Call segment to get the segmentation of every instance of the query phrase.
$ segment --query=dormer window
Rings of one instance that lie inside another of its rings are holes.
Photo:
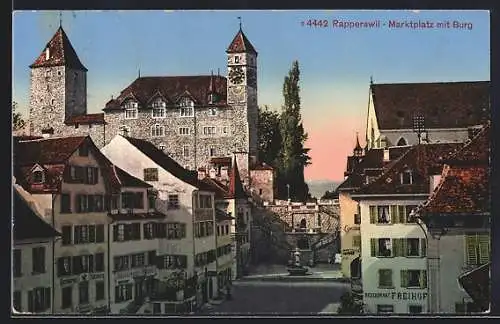
[[[180,109],[180,117],[193,117],[194,115],[194,103],[190,98],[184,97],[186,98],[182,98],[179,103]]]
[[[136,119],[138,115],[138,103],[134,101],[130,100],[126,102],[123,107],[124,107],[125,111],[124,115],[125,119]]]
[[[153,101],[152,106],[152,117],[155,118],[164,118],[166,114],[166,108],[165,110],[166,105],[164,101],[160,99],[156,99],[158,100]]]
[[[400,175],[401,184],[410,185],[413,183],[413,178],[412,171],[410,170],[404,170]]]
[[[44,182],[44,172],[40,170],[34,170],[32,174],[32,183],[35,184],[43,184]]]

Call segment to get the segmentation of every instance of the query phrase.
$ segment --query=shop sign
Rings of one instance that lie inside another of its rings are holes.
[[[94,273],[90,274],[90,279],[95,280],[104,280],[104,273]]]
[[[416,300],[421,301],[426,299],[428,294],[424,292],[397,292],[393,291],[391,292],[379,292],[375,293],[371,292],[365,292],[364,295],[365,298],[388,298],[394,300],[410,300],[414,301]]]
[[[359,251],[355,249],[343,249],[342,251],[342,255],[354,255],[359,253]]]

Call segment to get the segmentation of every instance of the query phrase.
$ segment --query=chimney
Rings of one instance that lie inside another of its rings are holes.
[[[49,60],[50,58],[50,49],[47,47],[45,51],[45,60]]]

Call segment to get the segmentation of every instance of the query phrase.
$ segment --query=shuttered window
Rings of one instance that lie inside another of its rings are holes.
[[[378,287],[381,288],[393,288],[392,271],[392,269],[379,269],[378,273],[379,277],[379,282]]]
[[[427,288],[427,271],[425,270],[401,270],[401,287],[404,288]]]
[[[467,234],[465,237],[465,245],[466,263],[469,265],[476,265],[488,263],[490,260],[490,251],[491,253],[490,244],[490,238],[489,234],[475,234]]]

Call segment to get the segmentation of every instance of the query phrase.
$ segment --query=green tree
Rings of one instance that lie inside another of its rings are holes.
[[[362,303],[357,302],[354,297],[352,293],[348,292],[347,292],[342,295],[340,299],[341,303],[337,311],[338,314],[351,315],[358,314],[362,314],[363,310],[363,306]]]
[[[278,165],[277,180],[278,197],[282,198],[288,197],[294,200],[299,200],[303,201],[310,198],[309,189],[304,180],[304,168],[311,163],[308,155],[309,149],[304,147],[307,136],[302,123],[300,110],[301,106],[299,81],[300,79],[299,61],[294,61],[288,75],[284,80],[283,90],[284,102],[279,122],[279,126],[282,142]]]
[[[22,129],[25,125],[25,121],[22,119],[22,115],[18,112],[16,112],[17,106],[18,106],[17,102],[12,102],[12,124],[14,132],[16,130]]]
[[[276,166],[277,159],[279,155],[281,147],[281,135],[279,129],[279,113],[275,111],[271,111],[267,105],[263,107],[259,107],[258,127],[259,131],[259,139],[258,143],[259,147],[259,161],[264,162],[269,165]]]

